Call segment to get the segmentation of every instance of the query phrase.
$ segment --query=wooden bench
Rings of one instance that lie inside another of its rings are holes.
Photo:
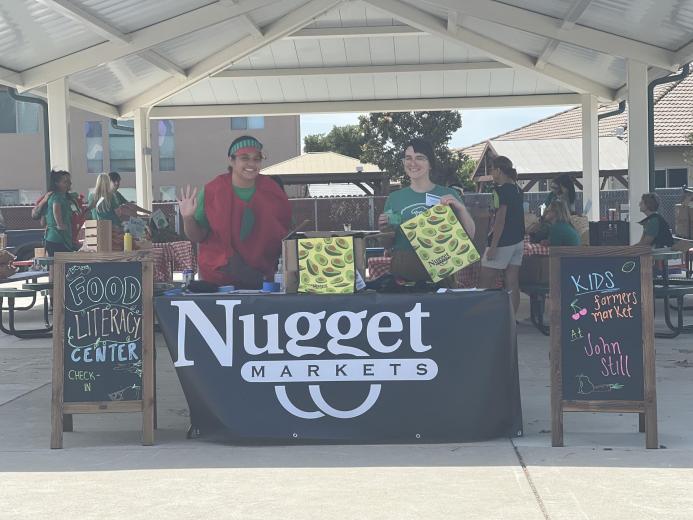
[[[37,329],[31,329],[17,330],[15,326],[15,311],[27,308],[17,308],[15,305],[15,298],[28,297],[35,301],[37,291],[32,289],[0,288],[0,329],[3,333],[17,337],[21,339],[38,338],[46,338],[52,336],[52,326],[47,323],[45,328]],[[1,311],[7,311],[8,315],[8,326],[5,326],[4,319],[4,315]],[[8,303],[7,308],[3,305],[5,297]],[[47,311],[45,311],[44,317],[46,317]]]
[[[660,285],[654,285],[654,295],[655,299],[663,299],[665,324],[672,332],[655,332],[655,337],[666,338],[674,338],[683,332],[693,332],[693,325],[684,325],[683,320],[683,313],[686,308],[684,305],[684,297],[688,295],[693,295],[693,283],[683,283],[682,280],[666,286]],[[677,324],[673,325],[671,321],[671,310],[676,310],[677,318]],[[672,299],[676,301],[676,305],[671,304]]]
[[[530,299],[530,320],[539,331],[546,336],[550,336],[550,331],[549,326],[544,323],[545,302],[549,292],[549,285],[538,284],[520,283],[520,291],[528,295]]]

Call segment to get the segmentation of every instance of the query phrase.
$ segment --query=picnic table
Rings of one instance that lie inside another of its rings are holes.
[[[657,268],[654,279],[654,293],[655,299],[663,299],[664,321],[670,332],[656,331],[654,336],[667,339],[676,338],[679,334],[693,332],[693,325],[684,325],[684,311],[693,309],[684,305],[684,297],[693,294],[693,279],[686,277],[672,277],[669,271],[669,261],[683,258],[683,251],[665,248],[653,250],[652,256]],[[671,310],[676,311],[676,323],[672,323]],[[675,301],[674,305],[671,300]]]
[[[50,337],[52,328],[48,318],[48,291],[51,287],[50,282],[40,284],[39,279],[49,276],[48,271],[26,271],[16,273],[0,281],[0,330],[6,334],[22,338]],[[37,329],[30,329],[18,330],[15,326],[15,311],[29,310],[35,305],[38,292],[44,293],[44,315],[45,327]],[[30,304],[23,306],[16,306],[16,298],[31,298]],[[5,286],[18,282],[27,282],[20,288]],[[8,324],[4,324],[5,310],[7,312]],[[7,298],[7,307],[3,304]]]

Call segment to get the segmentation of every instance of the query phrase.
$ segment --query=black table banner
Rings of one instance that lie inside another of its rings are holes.
[[[564,400],[609,401],[644,401],[643,337],[640,257],[607,256],[595,257],[567,257],[561,257],[561,292],[562,395]]]
[[[522,426],[515,331],[508,295],[500,290],[448,294],[304,296],[300,295],[209,295],[155,298],[155,310],[190,408],[192,425],[204,434],[221,431],[230,440],[254,442],[465,442],[504,436],[522,436]]]
[[[64,402],[136,401],[142,399],[142,316],[142,264],[134,262],[95,262],[91,263],[65,263],[64,322]]]

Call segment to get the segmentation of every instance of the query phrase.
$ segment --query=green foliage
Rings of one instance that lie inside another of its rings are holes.
[[[343,126],[333,126],[332,130],[326,134],[318,134],[305,136],[304,141],[304,152],[318,152],[331,151],[355,158],[360,158],[364,142],[364,138],[358,125],[347,125]]]
[[[432,180],[440,184],[447,184],[458,181],[471,188],[468,172],[471,166],[465,165],[467,157],[460,153],[449,149],[448,145],[453,133],[462,126],[461,114],[457,111],[433,111],[429,112],[411,112],[373,113],[359,117],[359,124],[365,140],[361,157],[362,162],[377,164],[381,170],[386,171],[392,180],[401,180],[404,184],[408,182],[401,160],[407,142],[414,138],[424,138],[432,143],[437,161],[437,169]]]
[[[462,153],[450,149],[448,145],[453,133],[462,127],[461,114],[457,111],[432,111],[423,112],[370,113],[359,117],[359,125],[334,126],[328,134],[307,135],[304,139],[304,152],[332,151],[357,158],[364,163],[377,164],[382,171],[387,172],[392,180],[397,180],[408,183],[401,160],[407,142],[414,138],[424,138],[432,143],[436,155],[437,167],[431,179],[438,184],[460,183],[467,190],[475,190],[475,184],[470,179],[475,167],[475,162]]]
[[[465,155],[463,155],[463,161],[461,167],[457,172],[457,176],[461,185],[463,186],[465,190],[476,191],[477,186],[475,182],[472,180],[472,176],[475,170],[477,163],[478,162]]]

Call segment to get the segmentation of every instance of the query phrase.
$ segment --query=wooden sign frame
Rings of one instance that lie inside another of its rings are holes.
[[[79,414],[121,412],[142,412],[143,417],[142,434],[142,445],[154,445],[155,400],[153,312],[153,263],[148,251],[135,251],[134,252],[60,253],[55,254],[53,299],[54,305],[52,391],[51,422],[51,449],[59,449],[63,447],[63,431],[72,431],[72,414]],[[141,262],[142,268],[142,399],[136,401],[64,402],[64,328],[65,263],[88,263],[111,262]]]
[[[658,449],[656,385],[655,368],[653,282],[651,248],[646,246],[593,247],[550,247],[550,345],[552,446],[563,447],[563,412],[592,412],[639,413],[639,432],[645,432],[647,449]],[[618,257],[616,256],[640,257],[640,267],[643,364],[644,390],[644,401],[601,400],[597,401],[579,400],[563,400],[561,325],[562,308],[561,291],[561,258],[568,257]]]

